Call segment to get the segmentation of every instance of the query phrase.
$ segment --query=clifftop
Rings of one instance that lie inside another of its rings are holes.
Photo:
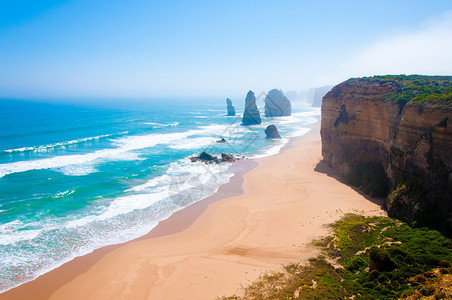
[[[380,99],[387,102],[391,102],[403,106],[407,104],[421,106],[430,105],[452,107],[452,76],[434,76],[412,75],[386,75],[384,76],[378,76],[358,78],[352,78],[334,87],[331,91],[333,97],[338,97],[342,93],[352,89],[357,92],[360,96],[368,96],[374,99]]]

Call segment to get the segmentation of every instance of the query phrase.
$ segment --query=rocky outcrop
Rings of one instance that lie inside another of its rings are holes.
[[[275,89],[269,91],[265,99],[265,116],[269,117],[290,116],[291,114],[291,104],[287,97],[283,94],[281,90]]]
[[[252,125],[261,124],[261,119],[260,114],[257,108],[255,94],[254,96],[254,92],[250,91],[249,91],[246,97],[245,102],[245,109],[243,115],[242,121],[243,125],[247,125],[245,126]]]
[[[231,154],[225,153],[221,153],[221,162],[233,162],[237,160],[238,159]]]
[[[221,153],[221,156],[219,157],[210,154],[206,152],[202,152],[199,156],[190,157],[191,162],[202,162],[208,164],[217,164],[227,162],[234,162],[234,161],[242,159],[243,158],[235,157],[234,155],[226,153]]]
[[[227,106],[227,116],[235,116],[236,112],[235,111],[234,105],[233,107],[231,99],[227,98],[226,100]]]
[[[280,136],[278,131],[275,125],[270,125],[265,129],[265,133],[267,138],[276,139],[281,139],[281,136]]]
[[[325,161],[344,176],[349,176],[351,172],[363,164],[373,162],[381,165],[390,183],[390,189],[384,205],[389,215],[406,221],[417,226],[426,226],[441,230],[448,235],[452,235],[452,123],[452,77],[404,76],[377,76],[368,78],[351,79],[336,86],[323,98],[321,127],[322,145],[322,153]]]

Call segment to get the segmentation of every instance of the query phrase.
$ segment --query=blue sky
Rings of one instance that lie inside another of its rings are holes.
[[[392,73],[452,74],[452,0],[413,1],[310,1],[172,1],[58,0],[1,0],[0,5],[0,98],[14,98],[143,97],[231,97],[245,95],[249,89],[259,92],[277,88],[300,91],[307,88],[338,83],[350,77]]]

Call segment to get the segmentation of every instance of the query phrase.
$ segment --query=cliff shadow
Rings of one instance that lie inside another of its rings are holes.
[[[316,166],[313,171],[327,175],[327,176],[335,179],[341,183],[348,186],[365,198],[369,201],[380,206],[383,210],[384,208],[384,200],[386,199],[379,197],[372,197],[364,193],[361,188],[352,185],[347,182],[344,177],[340,176],[333,168],[329,166],[327,162],[323,160],[321,160]]]

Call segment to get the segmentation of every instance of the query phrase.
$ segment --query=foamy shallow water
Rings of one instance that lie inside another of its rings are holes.
[[[253,158],[277,154],[290,138],[307,134],[310,125],[317,121],[321,110],[313,108],[295,108],[291,117],[275,118],[263,118],[263,125],[245,127],[240,125],[241,117],[226,117],[225,105],[221,103],[184,104],[153,103],[152,107],[136,109],[117,109],[66,107],[33,104],[16,106],[9,102],[0,113],[0,184],[0,290],[4,291],[36,277],[78,256],[83,255],[103,246],[124,242],[146,234],[161,221],[175,212],[216,192],[221,185],[228,182],[237,170],[229,164],[207,166],[201,163],[191,163],[188,158],[203,151],[215,154],[226,152]],[[274,123],[284,138],[280,140],[265,139],[264,128]],[[224,144],[215,143],[222,136],[229,142]],[[25,120],[21,117],[26,109],[31,117]]]

